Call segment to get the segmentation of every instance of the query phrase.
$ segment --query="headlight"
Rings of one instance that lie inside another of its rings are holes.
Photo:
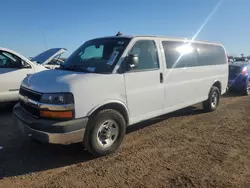
[[[43,94],[40,102],[42,103],[49,104],[73,104],[74,102],[73,94],[69,93],[54,93],[52,94]]]

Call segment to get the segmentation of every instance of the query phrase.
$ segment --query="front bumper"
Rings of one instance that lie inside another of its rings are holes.
[[[61,121],[41,119],[34,118],[21,108],[20,104],[18,102],[13,109],[13,113],[15,117],[16,122],[20,129],[27,135],[37,140],[45,143],[60,144],[68,145],[69,144],[82,142],[87,124],[88,122],[88,118],[83,118],[72,120],[65,121]]]

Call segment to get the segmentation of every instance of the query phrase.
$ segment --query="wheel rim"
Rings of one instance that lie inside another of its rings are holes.
[[[247,88],[247,93],[249,96],[250,92],[250,85],[248,85]]]
[[[111,146],[117,139],[119,133],[119,129],[118,125],[115,121],[111,120],[105,120],[100,126],[97,133],[97,141],[99,145],[103,148],[106,148]]]
[[[218,100],[218,94],[215,92],[212,94],[211,105],[213,108],[217,106]]]

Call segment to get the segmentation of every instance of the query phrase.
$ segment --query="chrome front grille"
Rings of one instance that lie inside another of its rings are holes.
[[[24,110],[31,115],[37,118],[41,117],[40,116],[40,112],[38,106],[34,104],[34,102],[37,103],[41,100],[42,94],[25,88],[21,87],[19,91],[20,97],[20,105],[22,108]],[[29,103],[32,101],[34,101],[33,103]],[[25,100],[23,99],[27,99],[27,101]]]
[[[27,104],[20,100],[20,105],[26,112],[35,117],[38,118],[40,117],[40,113],[39,109],[32,106],[28,104]]]
[[[42,94],[43,93],[39,93],[25,88],[21,87],[19,91],[19,94],[28,98],[35,101],[39,102],[41,100]]]

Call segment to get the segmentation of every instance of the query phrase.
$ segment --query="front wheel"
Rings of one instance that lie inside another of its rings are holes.
[[[203,106],[204,110],[208,112],[212,112],[212,111],[216,110],[219,104],[220,98],[220,91],[217,87],[213,86],[210,91],[208,100],[207,100],[203,102]]]
[[[98,157],[107,155],[113,153],[118,149],[122,142],[124,138],[126,130],[126,123],[123,116],[118,112],[115,110],[111,109],[107,109],[105,110],[99,111],[97,114],[92,117],[91,117],[86,129],[84,137],[84,142],[83,140],[84,145],[89,152]]]

